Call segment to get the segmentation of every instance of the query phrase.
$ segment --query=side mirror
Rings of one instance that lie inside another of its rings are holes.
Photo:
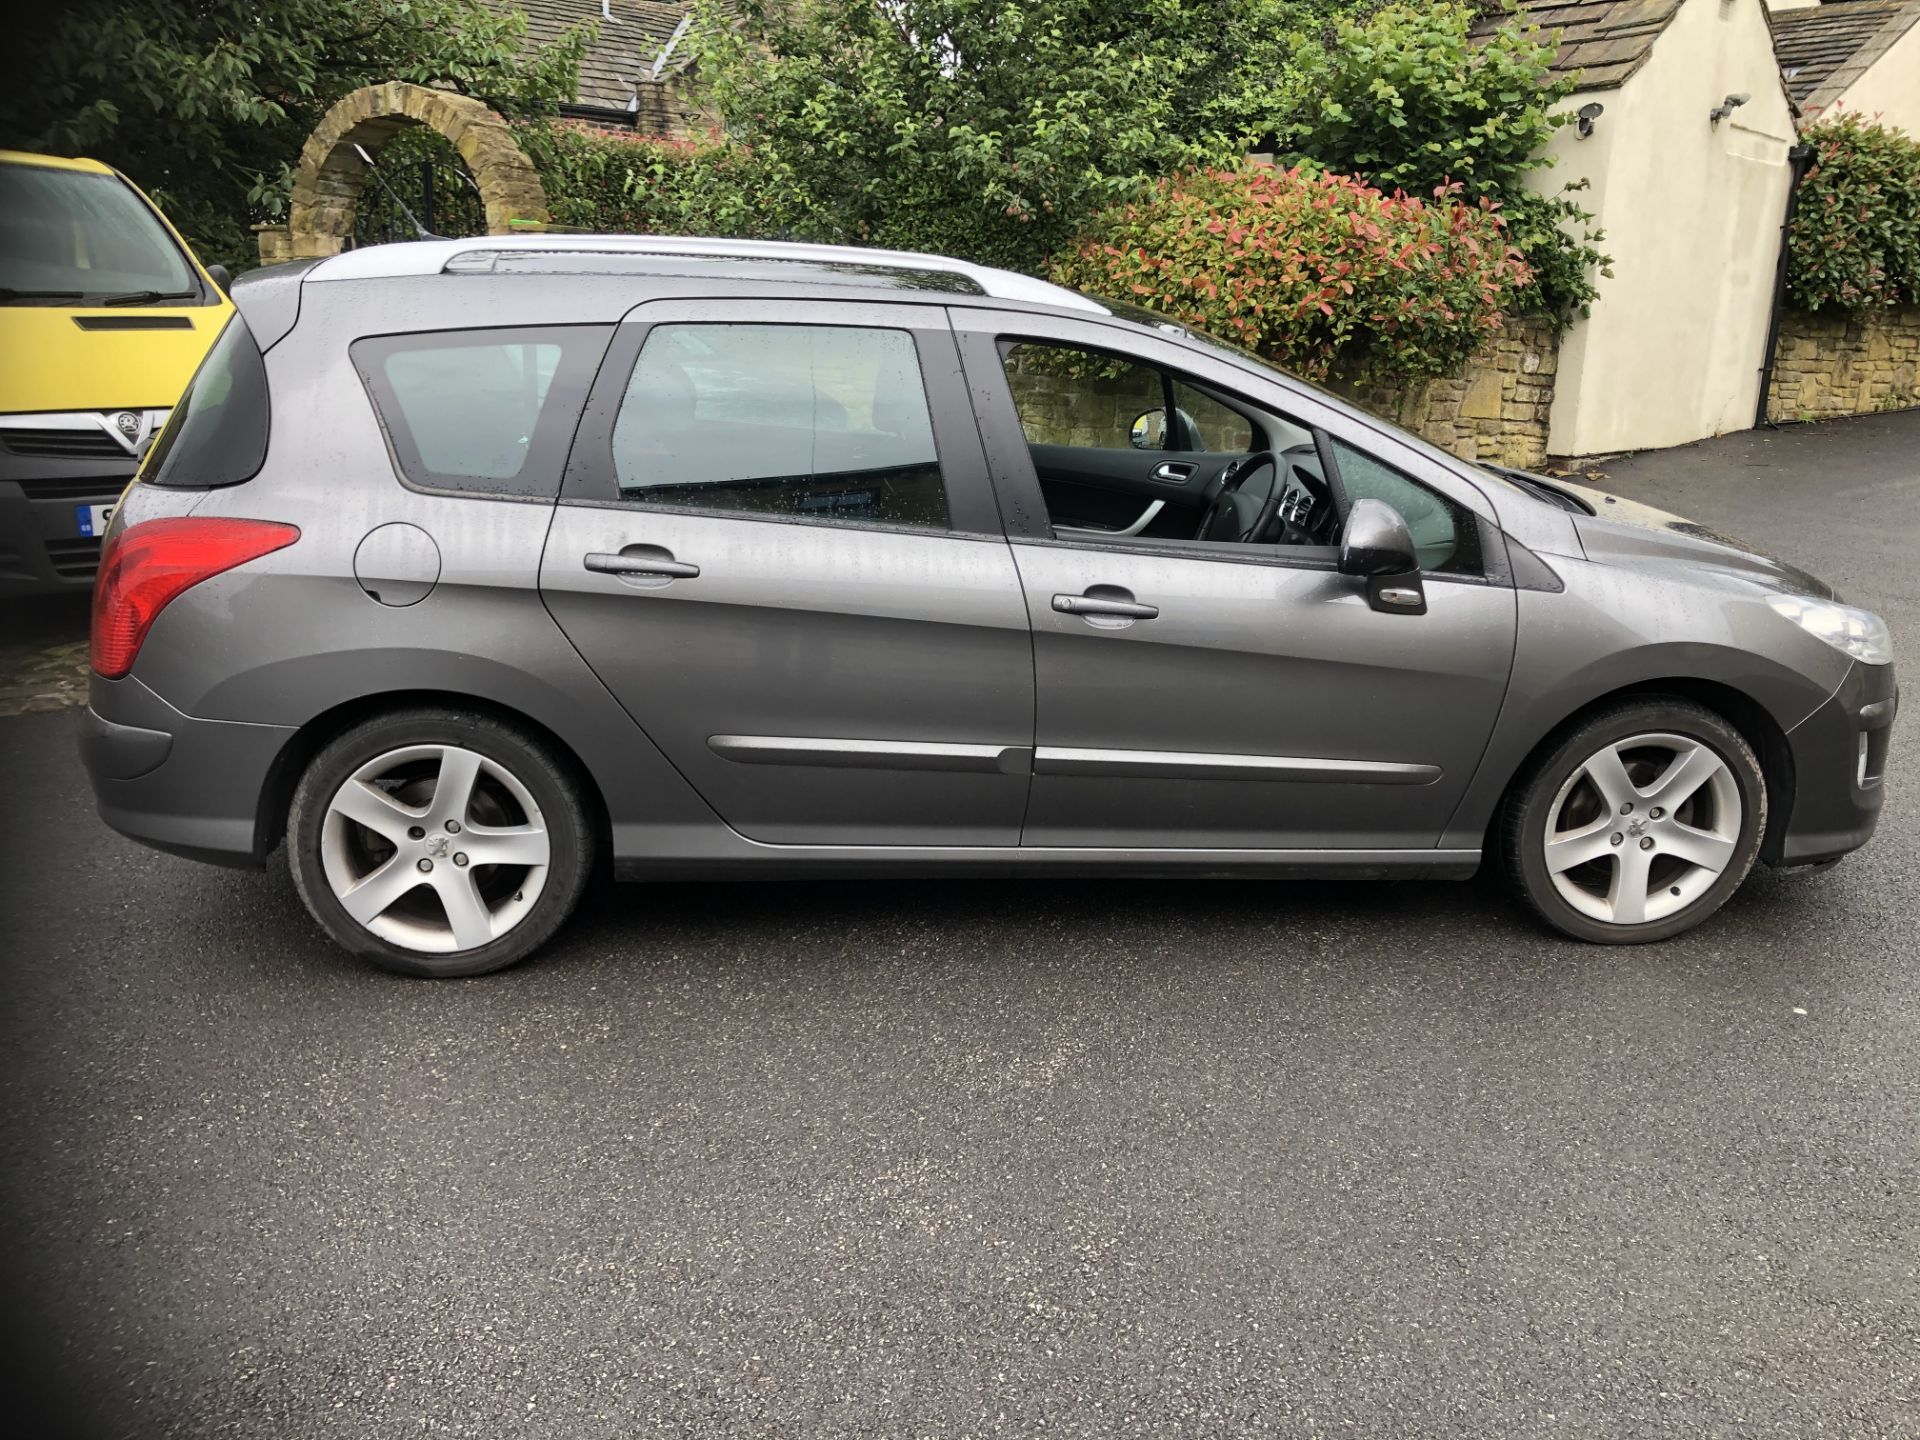
[[[1342,532],[1339,569],[1342,574],[1364,579],[1368,603],[1378,611],[1421,615],[1427,610],[1418,556],[1405,520],[1396,509],[1381,500],[1366,498],[1353,503]]]
[[[231,292],[232,278],[230,271],[223,265],[216,264],[206,267],[209,276],[223,294]]]
[[[1133,421],[1130,428],[1129,439],[1133,448],[1141,450],[1160,450],[1165,448],[1166,430],[1166,412],[1162,409],[1157,408],[1140,413]]]

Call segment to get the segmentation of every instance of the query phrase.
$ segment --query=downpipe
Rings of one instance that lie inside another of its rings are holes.
[[[1759,393],[1754,428],[1779,428],[1770,418],[1770,393],[1782,314],[1784,309],[1789,261],[1789,246],[1798,207],[1800,188],[1815,155],[1814,149],[1804,144],[1796,144],[1789,148],[1790,186],[1780,231],[1779,246],[1768,329],[1760,375]]]

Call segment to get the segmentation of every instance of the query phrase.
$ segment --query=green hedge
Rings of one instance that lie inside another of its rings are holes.
[[[779,238],[789,233],[794,206],[765,168],[745,148],[716,141],[688,141],[610,136],[561,124],[531,123],[520,128],[519,141],[541,174],[554,223],[593,231]]]
[[[1383,192],[1351,177],[1294,170],[1200,171],[1160,182],[1145,199],[1101,214],[1080,246],[1053,266],[1055,279],[1090,293],[1136,303],[1225,337],[1304,376],[1419,376],[1455,372],[1502,324],[1502,314],[1529,290],[1532,273],[1509,241],[1505,221],[1490,201],[1464,202],[1457,186],[1443,186],[1428,200]]]
[[[1805,129],[1802,139],[1816,150],[1814,161],[1803,182],[1789,247],[1788,288],[1791,301],[1806,311],[1870,309],[1920,305],[1920,142],[1854,114],[1842,114]]]

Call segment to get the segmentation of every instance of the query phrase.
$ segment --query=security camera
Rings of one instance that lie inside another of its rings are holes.
[[[1595,121],[1604,113],[1605,106],[1598,102],[1588,102],[1577,111],[1578,133],[1581,138],[1588,138],[1593,134]]]
[[[1748,103],[1751,98],[1750,93],[1742,92],[1727,95],[1721,104],[1710,111],[1710,123],[1716,127],[1724,119],[1730,116],[1734,110]]]

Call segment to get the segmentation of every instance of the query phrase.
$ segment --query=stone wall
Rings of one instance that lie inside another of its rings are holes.
[[[1133,421],[1143,414],[1159,415],[1164,396],[1157,370],[1116,363],[1094,372],[1063,362],[1065,357],[1034,356],[1031,346],[1015,346],[1007,361],[1007,376],[1028,443],[1101,448],[1129,448]],[[1176,385],[1176,404],[1209,450],[1224,453],[1242,452],[1251,444],[1251,429],[1245,420],[1187,386]],[[1160,445],[1161,433],[1157,426],[1151,430],[1154,449]]]
[[[1824,419],[1920,406],[1920,307],[1899,310],[1827,315],[1787,311],[1782,316],[1769,399],[1769,417],[1776,422]]]
[[[1459,375],[1416,381],[1330,382],[1329,388],[1461,458],[1528,468],[1539,466],[1547,458],[1549,425],[1558,367],[1558,334],[1546,320],[1508,318],[1502,330],[1473,358]]]

